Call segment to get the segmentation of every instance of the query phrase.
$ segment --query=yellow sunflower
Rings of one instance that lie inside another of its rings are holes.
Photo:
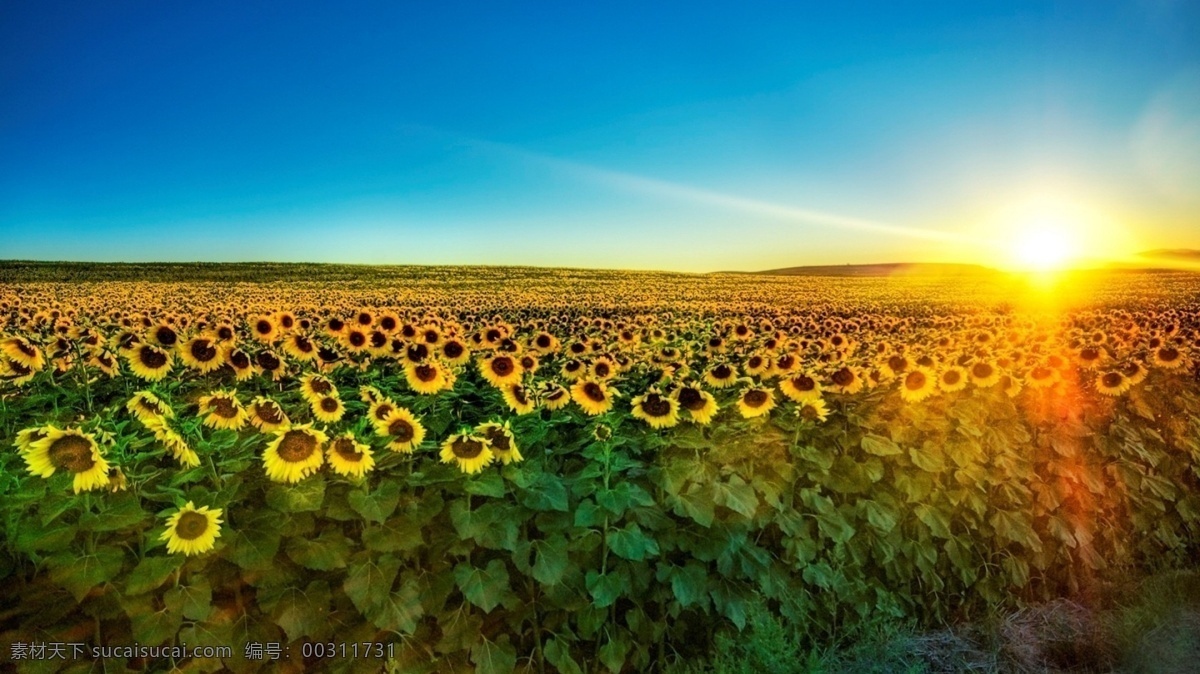
[[[167,550],[171,555],[180,553],[189,556],[203,553],[213,549],[216,538],[220,537],[221,516],[224,512],[220,509],[211,509],[207,506],[196,508],[193,501],[188,501],[186,505],[168,519],[167,528],[159,539],[167,543]]]
[[[285,427],[276,433],[274,439],[269,442],[263,455],[263,461],[268,478],[274,481],[284,483],[295,483],[320,469],[324,461],[323,447],[328,439],[324,433],[312,428],[311,424]]]
[[[672,392],[672,396],[678,403],[681,409],[686,411],[690,420],[701,425],[707,425],[718,410],[718,406],[714,396],[710,393],[692,385],[684,385]]]
[[[172,365],[172,358],[171,353],[151,344],[141,344],[126,353],[126,359],[132,372],[140,378],[150,381],[158,381],[164,378],[170,370]]]
[[[296,332],[289,335],[284,341],[282,347],[283,350],[297,360],[302,361],[311,361],[317,357],[317,346],[306,333]]]
[[[152,418],[164,418],[169,419],[174,418],[174,411],[153,393],[149,391],[139,391],[126,403],[126,409],[143,423]]]
[[[422,442],[426,433],[425,429],[410,411],[404,408],[396,408],[389,413],[381,427],[382,434],[390,437],[388,447],[393,451],[404,453],[412,453]]]
[[[466,433],[460,433],[451,436],[444,441],[441,446],[440,456],[442,463],[457,463],[461,471],[468,474],[478,473],[495,459],[495,455],[484,438]]]
[[[830,376],[830,389],[836,392],[851,395],[859,392],[864,386],[863,379],[857,370],[848,366],[844,366],[834,371]]]
[[[449,338],[443,342],[438,346],[439,356],[452,366],[460,365],[470,360],[470,352],[468,346],[464,342],[457,338]]]
[[[509,409],[519,415],[524,415],[533,412],[536,408],[536,400],[528,394],[530,393],[525,386],[519,382],[507,384],[501,387],[501,393],[504,400]]]
[[[419,363],[408,362],[404,368],[405,378],[410,387],[419,394],[426,395],[433,395],[447,388],[447,370],[435,360],[427,360]]]
[[[349,431],[331,441],[327,451],[327,459],[333,471],[340,475],[360,478],[373,469],[375,464],[370,447],[364,443],[358,442],[353,433]]]
[[[47,426],[44,430],[44,437],[30,444],[29,449],[21,455],[31,474],[46,478],[50,477],[58,470],[74,474],[73,488],[75,493],[94,490],[108,485],[109,464],[102,455],[99,446],[93,437],[80,431],[71,429],[63,430]]]
[[[345,413],[345,406],[337,395],[328,395],[310,404],[310,408],[314,417],[318,420],[327,424],[339,422]]]
[[[947,392],[953,392],[962,390],[967,386],[968,380],[968,373],[963,367],[956,365],[952,365],[941,372],[938,379],[938,385],[941,390]]]
[[[631,401],[633,417],[643,420],[653,428],[669,428],[678,424],[680,404],[676,399],[664,395],[654,387],[643,394],[635,398]]]
[[[251,404],[248,414],[251,424],[262,432],[274,432],[281,428],[290,424],[289,418],[277,402],[264,396],[260,396],[255,398]]]
[[[768,414],[775,405],[774,397],[771,390],[756,386],[752,386],[743,390],[737,403],[738,410],[744,418],[754,418]]]
[[[262,315],[250,321],[250,330],[253,337],[261,342],[269,344],[275,341],[279,335],[279,330],[273,317],[269,315]]]
[[[933,394],[937,385],[937,378],[932,371],[923,366],[913,366],[900,379],[900,391],[903,401],[912,403],[923,400]]]
[[[188,446],[185,440],[180,434],[170,427],[166,419],[162,417],[155,417],[144,421],[145,425],[153,432],[157,440],[163,445],[180,464],[186,467],[197,467],[201,463],[198,454]]]
[[[18,363],[31,370],[40,371],[45,366],[45,358],[42,350],[23,337],[16,336],[7,338],[0,342],[0,352],[13,362]]]
[[[1172,370],[1179,368],[1184,364],[1185,358],[1183,352],[1175,346],[1167,344],[1156,349],[1151,353],[1151,362],[1155,367]]]
[[[542,407],[549,410],[558,410],[568,405],[571,400],[571,396],[567,389],[560,384],[553,382],[543,382],[538,391],[537,398]]]
[[[786,397],[796,402],[804,402],[810,400],[820,399],[822,388],[816,378],[807,373],[802,372],[783,379],[779,382],[779,389]]]
[[[233,370],[236,380],[241,381],[247,380],[254,375],[254,369],[252,361],[248,355],[242,349],[234,348],[229,350],[226,356],[226,364]]]
[[[724,363],[720,363],[708,369],[703,376],[703,380],[710,386],[716,388],[724,388],[732,386],[736,383],[737,375],[736,371],[730,366]]]
[[[47,436],[51,426],[41,426],[23,429],[16,434],[15,445],[19,453],[23,454],[29,451],[34,443],[41,440]]]
[[[221,350],[215,339],[205,336],[197,336],[187,341],[179,351],[179,356],[185,366],[201,373],[206,373],[214,371],[224,364],[224,360],[221,356]]]
[[[494,386],[499,388],[508,383],[520,381],[522,373],[519,362],[511,355],[504,353],[499,353],[489,357],[481,359],[478,364],[479,370],[484,379]]]
[[[993,363],[981,360],[971,365],[969,372],[971,382],[976,386],[982,388],[988,388],[993,386],[1000,381],[1001,374],[999,369]]]
[[[1119,396],[1128,391],[1131,385],[1128,379],[1119,372],[1115,371],[1110,371],[1098,375],[1095,380],[1095,384],[1097,391],[1105,395],[1112,396]]]
[[[828,416],[828,410],[825,401],[820,398],[806,400],[798,404],[795,411],[798,417],[809,421],[824,422]]]
[[[199,407],[199,413],[204,416],[203,424],[211,428],[237,430],[243,426],[248,419],[248,414],[236,396],[236,391],[223,391],[202,397],[198,401]]]
[[[510,463],[523,461],[523,457],[520,452],[508,422],[503,423],[489,422],[480,425],[474,430],[473,434],[484,439],[495,456],[506,465]]]
[[[580,379],[571,388],[571,397],[589,416],[596,416],[610,410],[613,405],[613,395],[604,382],[587,379]]]
[[[300,392],[302,397],[311,405],[315,405],[322,399],[331,395],[338,395],[336,388],[329,379],[319,374],[311,373],[301,376],[300,387]]]

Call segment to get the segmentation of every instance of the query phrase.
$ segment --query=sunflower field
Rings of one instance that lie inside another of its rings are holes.
[[[1187,566],[1200,556],[1200,275],[1116,272],[1078,276],[1049,304],[1023,304],[1009,281],[992,279],[780,277],[525,269],[208,266],[9,265],[0,270],[0,588],[0,629],[5,643],[231,647],[222,657],[107,658],[102,671],[319,671],[476,672],[650,672],[706,644],[720,625],[743,628],[753,603],[804,626],[816,639],[880,614],[939,625],[1034,601],[1087,594],[1115,577]],[[7,651],[17,671],[94,671],[94,659],[19,659]]]

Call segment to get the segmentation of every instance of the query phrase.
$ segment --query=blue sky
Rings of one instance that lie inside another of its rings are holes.
[[[1016,205],[1035,199],[1069,200],[1120,233],[1122,247],[1200,247],[1200,16],[1196,2],[1142,0],[1133,2],[703,3],[261,3],[7,3],[0,11],[0,258],[123,260],[247,260],[564,265],[700,271],[901,260],[994,262],[994,238]]]

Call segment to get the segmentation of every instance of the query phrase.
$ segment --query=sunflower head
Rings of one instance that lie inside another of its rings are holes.
[[[220,509],[211,509],[207,506],[197,508],[191,500],[168,519],[166,531],[160,536],[160,540],[166,542],[168,552],[172,554],[182,554],[189,556],[203,553],[213,549],[216,540],[220,535],[221,516],[224,512]]]
[[[485,438],[464,432],[449,437],[442,443],[440,457],[443,463],[456,463],[462,472],[467,474],[478,473],[495,459],[495,455]]]
[[[268,444],[263,456],[263,460],[267,475],[273,481],[285,483],[295,483],[320,469],[324,461],[323,448],[327,441],[327,436],[309,425],[283,427]]]
[[[514,436],[508,423],[487,422],[477,427],[472,434],[484,439],[495,456],[505,465],[523,460]]]
[[[94,490],[108,485],[109,464],[102,455],[99,446],[93,437],[78,430],[70,429],[62,430],[52,427],[45,427],[40,438],[30,444],[29,448],[22,456],[31,474],[47,478],[60,471],[73,475],[73,488],[75,493]]]

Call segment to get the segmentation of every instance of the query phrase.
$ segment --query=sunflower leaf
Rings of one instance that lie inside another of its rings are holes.
[[[320,509],[324,496],[326,483],[322,477],[318,475],[308,477],[293,485],[273,484],[268,490],[266,496],[267,503],[273,508],[283,513],[304,512],[315,511]]]
[[[537,561],[532,565],[532,576],[541,584],[552,585],[559,583],[565,574],[569,562],[566,547],[566,541],[561,537],[557,536],[533,543],[534,548],[537,554]]]
[[[184,561],[184,557],[176,555],[161,557],[147,557],[141,560],[126,578],[125,594],[130,596],[148,592],[161,586]]]
[[[63,551],[51,556],[47,561],[50,573],[51,580],[70,591],[77,601],[81,601],[93,588],[114,578],[120,571],[124,559],[123,548],[101,548],[81,556],[71,551]]]
[[[483,637],[471,648],[471,660],[476,665],[475,674],[509,674],[514,670],[516,662],[516,653],[514,648],[509,642],[507,636],[501,636],[501,638],[494,642]]]
[[[608,536],[608,546],[618,556],[633,561],[641,561],[659,554],[659,548],[657,542],[652,538],[643,533],[639,526],[635,523],[631,523],[624,528],[612,530]]]
[[[465,562],[459,563],[454,570],[456,584],[468,601],[488,612],[495,608],[509,591],[509,577],[507,569],[502,561],[493,559],[484,569],[476,568]]]
[[[376,627],[385,631],[412,633],[416,630],[418,621],[424,613],[420,598],[420,587],[414,579],[406,578],[398,590],[387,593],[372,610],[368,611],[368,616]]]
[[[396,481],[392,480],[385,480],[372,490],[355,490],[350,492],[347,498],[351,508],[369,522],[383,523],[395,510],[399,501],[400,489]]]
[[[342,588],[361,614],[366,616],[381,604],[383,600],[390,592],[400,566],[400,560],[390,555],[383,555],[376,559],[365,553],[360,553],[351,564]]]
[[[883,436],[872,434],[867,434],[862,439],[860,444],[863,450],[871,454],[878,456],[886,456],[902,454],[903,450],[892,440]]]
[[[562,674],[582,674],[583,671],[578,663],[571,656],[569,643],[559,638],[548,640],[544,647],[544,654],[547,661],[551,664]]]
[[[321,571],[327,571],[345,567],[350,550],[350,542],[341,531],[331,529],[322,532],[317,538],[313,539],[302,536],[296,536],[289,539],[287,546],[287,554],[295,562],[306,568]]]

